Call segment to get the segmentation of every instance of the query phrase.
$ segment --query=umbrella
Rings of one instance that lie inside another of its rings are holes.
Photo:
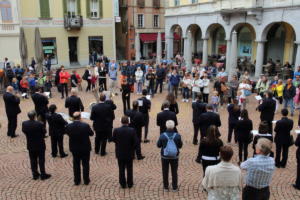
[[[19,47],[21,60],[22,62],[22,66],[24,69],[27,65],[28,53],[27,47],[27,44],[25,36],[24,29],[25,28],[21,27],[20,30]]]
[[[157,62],[156,60],[157,64],[159,64],[161,63],[162,53],[162,43],[161,32],[158,32],[157,41],[157,54],[156,52],[157,56]]]
[[[37,26],[35,29],[35,56],[37,64],[37,73],[42,72],[43,68],[43,65],[42,65],[44,57],[43,49],[42,44],[39,28]]]

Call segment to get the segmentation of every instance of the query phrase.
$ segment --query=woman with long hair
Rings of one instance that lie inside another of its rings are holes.
[[[248,113],[249,112],[245,109],[241,111],[240,119],[237,122],[235,130],[239,147],[239,163],[243,162],[243,161],[247,160],[248,154],[248,146],[252,141],[253,138],[252,137],[251,131],[253,130],[253,125],[252,120],[249,119]],[[243,158],[244,156],[244,160]]]
[[[224,146],[223,145],[223,143],[221,139],[219,139],[219,132],[216,126],[215,125],[211,125],[208,129],[207,132],[207,136],[200,142],[198,156],[196,160],[196,162],[201,163],[202,161],[203,172],[203,176],[205,173],[205,169],[206,171],[207,166],[218,164],[220,161],[219,152],[220,154],[220,147]]]
[[[179,113],[178,103],[177,102],[174,94],[172,93],[168,93],[167,97],[166,95],[166,101],[167,99],[170,103],[170,105],[169,110],[177,114]],[[163,107],[160,109],[163,110]]]

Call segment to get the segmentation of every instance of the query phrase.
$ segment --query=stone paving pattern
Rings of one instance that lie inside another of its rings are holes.
[[[22,112],[19,116],[17,133],[20,136],[15,139],[11,139],[6,136],[7,122],[2,94],[0,98],[0,122],[3,126],[0,130],[0,200],[71,200],[113,199],[117,200],[126,199],[134,199],[138,200],[147,199],[163,199],[182,200],[205,199],[206,195],[202,188],[201,183],[203,175],[201,166],[194,161],[198,151],[198,147],[192,144],[193,127],[191,122],[192,118],[192,112],[191,103],[181,103],[181,96],[178,100],[180,113],[178,115],[179,126],[178,129],[182,136],[184,143],[180,156],[179,165],[179,192],[163,192],[161,165],[160,158],[160,151],[156,146],[156,141],[160,132],[156,124],[156,115],[160,110],[160,106],[166,95],[166,92],[155,96],[152,100],[152,109],[150,115],[150,129],[149,133],[151,142],[147,144],[142,144],[142,151],[146,158],[142,161],[134,161],[134,188],[124,190],[119,187],[117,162],[115,158],[113,143],[108,144],[107,148],[108,156],[102,157],[91,152],[90,171],[91,182],[89,186],[82,185],[78,186],[73,186],[73,180],[72,157],[68,147],[68,137],[65,135],[65,151],[70,155],[66,158],[52,158],[51,155],[50,137],[46,139],[47,148],[46,153],[46,171],[52,175],[51,179],[44,181],[38,180],[36,181],[32,180],[30,166],[25,137],[21,130],[21,121],[27,119],[26,112],[34,108],[31,99],[21,101],[21,106]],[[283,169],[276,169],[271,186],[271,199],[276,200],[287,200],[300,199],[300,192],[293,189],[291,184],[295,182],[296,172],[296,149],[293,145],[289,152],[289,157],[287,168]],[[254,127],[257,128],[259,121],[259,114],[255,109],[257,104],[252,95],[248,107],[250,116],[254,123]],[[222,123],[221,131],[223,141],[226,142],[228,121],[228,114],[226,108],[220,108],[220,112]],[[118,107],[116,113],[116,119],[114,123],[114,128],[119,126],[123,108],[120,95],[114,98],[114,100]],[[54,88],[54,98],[50,99],[50,103],[55,103],[58,107],[58,111],[68,113],[64,106],[64,102]],[[79,92],[87,111],[89,103],[95,101],[92,93]],[[231,144],[235,151],[233,162],[237,164],[238,158],[237,152],[238,148],[236,144]],[[249,145],[249,155],[252,155],[253,151],[251,145]],[[294,116],[294,121],[296,125],[299,116]],[[132,95],[131,100],[137,99],[138,95]],[[276,120],[280,119],[280,115],[276,114]],[[94,144],[94,136],[90,139]]]

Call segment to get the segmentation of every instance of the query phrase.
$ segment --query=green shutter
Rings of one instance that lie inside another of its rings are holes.
[[[103,16],[103,0],[99,0],[99,18],[102,18]]]
[[[50,18],[50,11],[49,4],[49,0],[40,0],[40,17],[43,18]]]
[[[90,0],[86,0],[86,17],[89,18],[90,16]]]
[[[81,0],[77,0],[77,15],[81,15]]]
[[[62,3],[63,1],[63,12],[65,16],[67,13],[67,0],[63,0]]]

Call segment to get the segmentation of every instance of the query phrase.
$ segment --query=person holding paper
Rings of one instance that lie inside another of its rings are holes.
[[[46,128],[46,114],[48,111],[48,106],[49,102],[47,97],[43,94],[43,88],[39,87],[37,87],[35,92],[32,96],[32,99],[35,106],[35,110],[37,115],[38,120],[42,122]]]
[[[285,168],[288,158],[288,150],[291,144],[291,137],[290,133],[293,128],[293,120],[287,118],[288,114],[288,110],[286,109],[281,109],[282,119],[276,122],[275,128],[274,130],[276,134],[275,136],[276,152],[275,164],[277,168]],[[282,153],[282,160],[281,157],[281,151]]]
[[[272,122],[273,121],[276,108],[276,102],[273,98],[273,94],[271,91],[267,91],[266,93],[265,91],[265,97],[262,102],[258,107],[258,109],[261,113],[260,118],[262,122],[265,121],[268,125],[269,128],[268,133],[272,134],[273,133]]]

